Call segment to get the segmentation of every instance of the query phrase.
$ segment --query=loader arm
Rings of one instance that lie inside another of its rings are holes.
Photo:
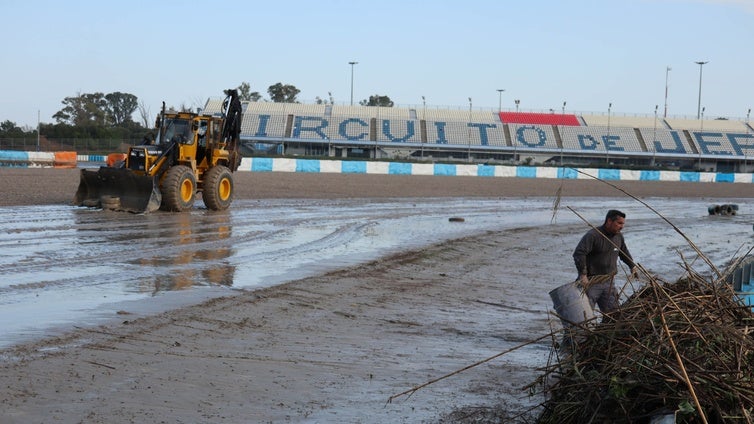
[[[174,165],[177,161],[176,156],[178,149],[178,141],[171,141],[155,160],[152,166],[146,172],[147,175],[161,177],[162,175],[169,167]]]
[[[229,153],[229,167],[232,172],[236,171],[241,161],[241,157],[239,153],[239,143],[243,111],[241,102],[236,89],[229,89],[224,91],[227,96],[223,103],[223,115],[224,121],[222,131],[222,141],[226,144],[226,148]]]

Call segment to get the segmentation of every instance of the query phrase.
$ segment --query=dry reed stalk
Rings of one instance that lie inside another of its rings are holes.
[[[754,409],[754,340],[751,329],[754,314],[736,298],[731,286],[723,281],[708,281],[693,273],[686,278],[671,284],[653,278],[599,325],[582,327],[583,333],[569,356],[549,365],[536,384],[543,389],[548,399],[544,404],[539,423],[648,422],[650,417],[667,413],[677,414],[679,422],[726,422],[734,420],[751,423]],[[557,382],[547,388],[543,383],[549,379]]]
[[[700,423],[733,421],[754,424],[754,341],[751,326],[754,322],[752,308],[743,304],[737,297],[726,278],[741,261],[735,261],[728,272],[722,273],[680,229],[645,202],[613,184],[577,170],[618,190],[642,204],[661,218],[680,234],[716,276],[708,281],[699,275],[680,253],[686,275],[672,284],[662,281],[638,266],[647,283],[630,296],[617,311],[604,315],[603,322],[596,324],[594,319],[580,323],[572,323],[570,330],[576,333],[570,351],[564,356],[555,349],[541,376],[523,389],[532,393],[541,387],[547,399],[539,406],[543,409],[537,423],[624,423],[649,422],[652,417],[668,413],[675,414],[677,422]],[[557,330],[553,332],[390,397],[389,402],[400,396],[409,395],[426,386],[477,366],[546,337],[556,338]],[[553,221],[560,207],[562,186],[558,191],[553,206]]]

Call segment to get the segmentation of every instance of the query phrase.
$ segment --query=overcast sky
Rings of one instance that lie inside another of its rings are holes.
[[[70,1],[4,0],[1,11],[2,73],[0,80],[0,120],[35,127],[39,116],[42,123],[54,123],[52,116],[63,107],[62,99],[86,93],[119,91],[134,94],[155,114],[164,100],[168,106],[202,106],[208,97],[222,98],[222,90],[247,82],[267,99],[267,87],[279,82],[297,86],[301,103],[310,103],[331,93],[336,104],[350,104],[352,69],[354,103],[376,94],[389,96],[398,106],[421,105],[423,95],[428,107],[468,109],[470,97],[473,109],[515,109],[514,100],[519,98],[521,111],[561,110],[564,101],[568,112],[607,113],[609,103],[613,114],[654,114],[655,104],[663,114],[667,74],[668,115],[697,117],[701,67],[693,62],[703,61],[701,104],[707,117],[724,116],[743,120],[754,103],[754,0],[465,0],[387,0],[366,2],[354,0],[222,1]]]

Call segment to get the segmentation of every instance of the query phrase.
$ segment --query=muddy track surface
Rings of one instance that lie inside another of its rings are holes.
[[[0,242],[6,252],[0,259],[0,292],[6,306],[0,314],[5,325],[0,333],[0,346],[49,333],[48,328],[93,322],[119,309],[154,309],[165,303],[174,308],[176,302],[197,302],[196,296],[218,296],[234,291],[265,287],[375,259],[383,255],[496,228],[505,220],[505,226],[530,225],[533,219],[543,222],[549,215],[550,201],[531,201],[527,214],[521,214],[519,201],[451,199],[427,199],[408,202],[393,200],[304,200],[271,199],[258,201],[238,200],[229,211],[215,212],[198,207],[189,213],[166,213],[135,214],[56,205],[3,208]],[[460,214],[467,220],[460,225],[448,219]]]
[[[0,423],[44,422],[433,422],[452,415],[451,422],[474,422],[485,415],[522,413],[542,400],[521,390],[549,358],[550,340],[543,340],[387,404],[388,397],[551,332],[549,291],[573,277],[571,251],[586,227],[568,208],[598,222],[608,206],[624,209],[629,215],[625,236],[636,259],[650,270],[672,278],[680,273],[678,250],[693,258],[683,239],[654,214],[626,197],[562,199],[553,220],[553,197],[470,197],[364,198],[342,186],[328,190],[350,192],[351,198],[328,199],[324,194],[296,198],[238,199],[227,213],[214,213],[198,208],[187,214],[134,215],[76,208],[52,200],[40,205],[2,207],[0,272],[3,331],[30,336],[23,342],[7,344],[0,354]],[[646,199],[683,230],[718,264],[752,241],[751,212],[744,198],[726,198],[741,205],[736,217],[708,217],[705,210],[712,199],[657,197]],[[464,223],[449,222],[448,217],[463,215]]]

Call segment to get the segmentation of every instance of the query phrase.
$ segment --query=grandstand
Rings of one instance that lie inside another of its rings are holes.
[[[554,113],[510,112],[392,107],[350,106],[318,104],[243,102],[244,114],[241,137],[244,155],[326,156],[342,158],[393,159],[432,162],[457,161],[475,163],[502,164],[522,163],[651,169],[655,168],[720,172],[736,172],[747,173],[754,171],[754,130],[748,122],[723,119],[695,120],[657,117],[642,117]],[[209,100],[205,106],[204,113],[219,113],[222,107],[221,100]]]

